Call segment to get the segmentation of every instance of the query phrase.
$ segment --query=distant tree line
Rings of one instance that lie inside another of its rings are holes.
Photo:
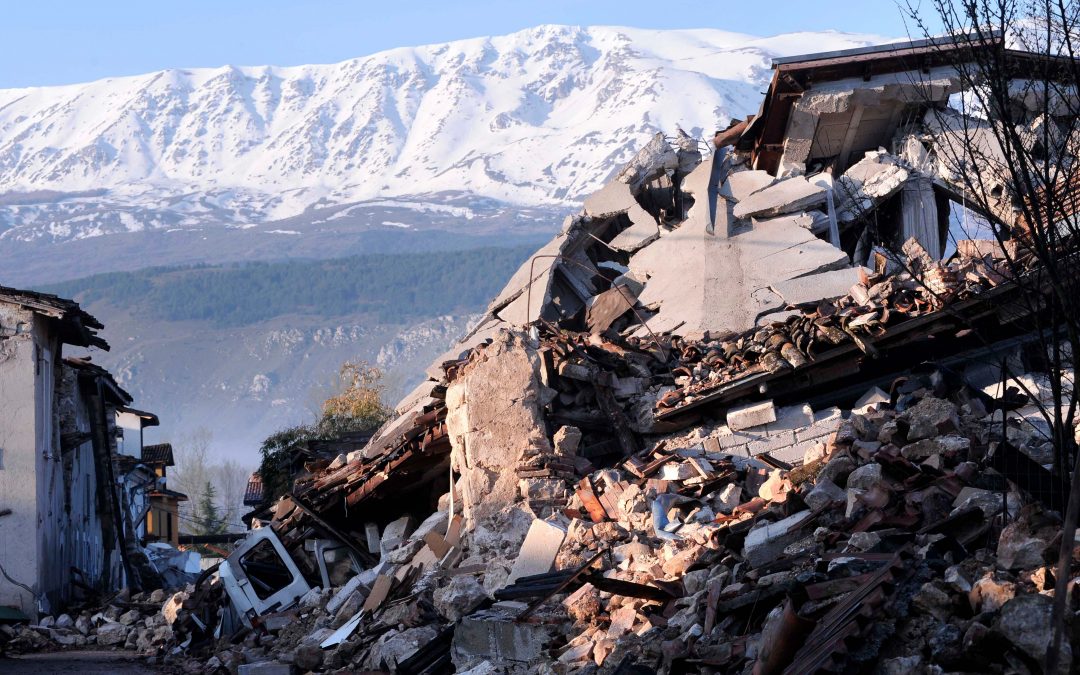
[[[202,320],[223,327],[245,325],[287,314],[334,316],[366,313],[381,322],[396,322],[404,319],[475,310],[485,305],[533,250],[529,247],[493,248],[414,254],[370,254],[337,259],[149,268],[131,272],[106,273],[53,285],[40,290],[77,299],[85,305],[101,302],[137,308],[150,318],[173,321]]]

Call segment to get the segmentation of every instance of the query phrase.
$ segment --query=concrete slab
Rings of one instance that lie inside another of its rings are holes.
[[[754,528],[747,535],[744,542],[743,558],[753,567],[759,567],[777,558],[787,546],[803,536],[801,526],[811,516],[811,511],[802,511],[779,521]]]
[[[518,269],[489,306],[488,311],[493,312],[497,311],[508,304],[522,293],[530,280],[530,261],[526,260]],[[569,240],[569,234],[560,234],[539,249],[533,257],[544,255],[559,255]],[[553,262],[551,258],[540,258],[532,268],[532,277],[534,284],[534,291],[539,286],[542,290],[546,290],[542,285],[535,283],[546,274]]]
[[[750,195],[744,200],[735,205],[734,214],[736,218],[766,217],[801,211],[826,202],[826,190],[820,186],[810,183],[805,177],[797,176],[781,181]]]
[[[687,214],[687,222],[682,225],[691,224],[702,227],[706,232],[723,237],[729,236],[728,228],[724,227],[717,231],[715,225],[718,220],[723,220],[727,210],[726,199],[720,197],[720,186],[726,178],[725,151],[718,151],[711,155],[686,177],[682,184],[683,192],[692,196],[695,202]]]
[[[401,399],[395,407],[395,413],[400,414],[415,407],[422,402],[425,402],[431,398],[431,394],[438,383],[431,378],[422,382],[414,388],[411,392]]]
[[[613,180],[602,188],[585,199],[584,204],[585,213],[594,218],[604,218],[626,213],[634,206],[638,205],[637,201],[631,191],[630,186],[617,180]]]
[[[762,170],[749,170],[730,173],[720,189],[719,195],[737,201],[743,201],[753,194],[774,184],[777,180],[767,172]]]
[[[536,268],[542,270],[534,279],[531,290],[527,286],[514,299],[505,306],[495,312],[495,316],[501,321],[514,326],[522,326],[530,323],[538,318],[540,314],[550,303],[554,261],[550,259],[537,260]]]
[[[632,253],[647,245],[659,237],[660,232],[658,220],[642,207],[632,193],[629,185],[615,180],[585,200],[585,211],[594,218],[605,218],[625,214],[632,224],[614,237],[608,244],[615,249]]]
[[[819,299],[836,297],[845,295],[850,291],[851,286],[859,282],[859,268],[845,268],[774,282],[770,288],[785,301],[790,304],[797,304]],[[867,274],[871,274],[870,269],[862,268]]]
[[[591,333],[603,333],[617,319],[623,314],[631,309],[638,298],[631,288],[624,286],[615,286],[590,299],[586,312],[586,325]]]
[[[512,584],[521,577],[545,573],[551,570],[553,564],[566,535],[566,531],[554,523],[540,520],[534,520],[530,527],[505,584]]]
[[[495,318],[477,327],[470,336],[456,344],[437,358],[425,371],[430,380],[441,381],[444,375],[441,365],[445,362],[459,359],[463,354],[488,340],[493,339],[498,332],[505,324],[502,320]]]
[[[787,216],[770,219],[753,221],[753,228],[733,238],[740,246],[742,259],[752,265],[756,275],[765,285],[809,274],[844,268],[850,265],[847,255],[841,250],[814,236],[810,231],[799,226],[798,219],[802,216]]]
[[[837,215],[840,222],[845,223],[853,221],[863,216],[901,189],[908,180],[912,177],[912,173],[901,158],[879,151],[867,152],[864,158],[852,166],[836,181],[835,194],[837,201]]]

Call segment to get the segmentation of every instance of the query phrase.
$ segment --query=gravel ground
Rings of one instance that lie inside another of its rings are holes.
[[[27,654],[8,658],[0,657],[0,674],[9,675],[68,673],[80,673],[84,675],[147,675],[163,672],[145,665],[140,658],[129,653],[101,651],[66,651],[60,652]]]

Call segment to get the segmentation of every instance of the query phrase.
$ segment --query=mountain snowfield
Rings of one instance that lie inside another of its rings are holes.
[[[110,233],[211,228],[250,228],[291,218],[289,225],[263,230],[284,237],[302,234],[306,227],[388,207],[471,220],[478,212],[525,207],[569,207],[596,188],[654,132],[681,129],[704,139],[731,117],[756,112],[768,81],[772,57],[855,47],[886,40],[876,36],[838,33],[800,33],[764,38],[717,30],[649,30],[613,27],[542,26],[508,35],[392,50],[331,65],[178,69],[67,86],[0,90],[0,241],[64,242]],[[365,221],[370,226],[412,228],[415,224],[386,216]]]

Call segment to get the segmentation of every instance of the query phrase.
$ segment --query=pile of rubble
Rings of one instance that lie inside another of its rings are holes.
[[[35,651],[59,649],[91,649],[110,648],[135,650],[152,657],[160,655],[167,645],[175,645],[167,611],[163,613],[163,603],[168,595],[164,591],[156,590],[152,592],[132,595],[124,591],[99,608],[84,610],[73,616],[66,613],[54,617],[46,615],[33,624],[0,625],[0,649],[8,655]]]
[[[310,463],[230,556],[164,605],[171,639],[151,651],[186,672],[261,673],[383,671],[406,673],[718,672],[919,671],[1042,672],[1067,485],[1052,469],[1053,448],[1042,412],[1053,400],[1027,320],[1042,307],[1022,297],[1013,274],[1024,274],[1023,239],[999,244],[961,239],[949,260],[942,255],[948,228],[935,193],[951,179],[918,117],[904,114],[917,95],[897,74],[895,54],[880,55],[872,75],[862,52],[814,74],[791,60],[781,63],[762,114],[719,134],[710,154],[686,134],[656,137],[507,283],[475,330],[427,371],[430,378],[398,405],[395,417],[361,448]],[[1061,673],[1072,668],[1080,590],[1069,582],[1070,639],[1062,646]],[[958,84],[935,68],[930,76],[943,106]],[[875,111],[844,115],[852,100]]]
[[[994,433],[1001,425],[986,408],[986,396],[936,373],[897,382],[891,394],[870,391],[860,412],[826,417],[835,429],[824,448],[810,447],[801,468],[787,470],[767,455],[730,454],[721,447],[745,421],[764,422],[746,431],[788,426],[797,414],[809,422],[808,410],[776,411],[764,404],[729,415],[728,424],[693,446],[660,450],[612,469],[596,472],[579,485],[574,505],[588,515],[571,521],[555,565],[572,573],[527,578],[495,595],[516,600],[569,592],[547,603],[550,636],[532,642],[551,644],[573,622],[569,640],[546,655],[575,671],[629,659],[670,672],[749,672],[800,672],[868,670],[879,661],[885,672],[908,673],[933,665],[945,671],[989,672],[1006,663],[1019,672],[1039,672],[1049,636],[1053,562],[1061,524],[1047,492],[1041,502],[1017,490],[1017,483],[1029,489],[1050,473]],[[1070,584],[1070,613],[1080,609],[1080,589]],[[1060,672],[1070,672],[1071,648],[1065,645]],[[507,618],[525,613],[502,602]]]

